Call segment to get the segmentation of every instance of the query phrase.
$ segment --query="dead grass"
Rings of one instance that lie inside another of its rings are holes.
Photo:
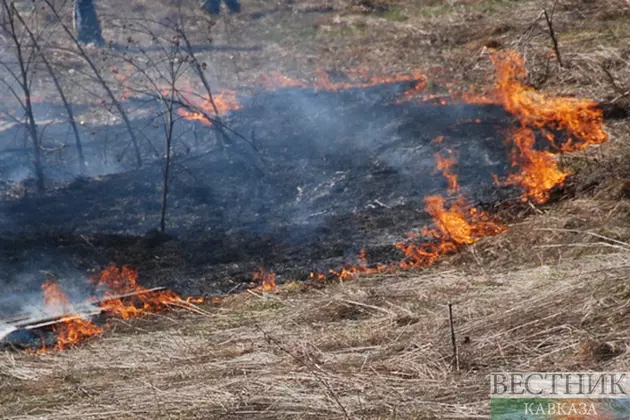
[[[459,270],[430,270],[423,274],[375,277],[332,286],[322,291],[302,288],[276,294],[233,296],[217,307],[204,307],[208,314],[171,313],[126,324],[118,323],[112,331],[74,350],[46,355],[3,353],[0,358],[1,393],[0,416],[8,419],[47,418],[51,419],[94,418],[337,418],[352,418],[484,418],[488,409],[488,373],[498,370],[574,370],[581,369],[624,370],[628,367],[627,336],[630,291],[628,258],[625,253],[584,257],[570,262],[494,274],[471,275]],[[460,354],[460,372],[453,367],[447,307],[453,301]],[[281,302],[273,311],[260,311],[260,305]]]

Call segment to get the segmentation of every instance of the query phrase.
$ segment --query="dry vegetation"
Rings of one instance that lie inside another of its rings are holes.
[[[611,142],[583,156],[566,158],[566,165],[578,172],[565,200],[543,207],[508,211],[513,222],[508,233],[481,242],[428,271],[369,277],[316,290],[293,282],[276,294],[250,293],[229,298],[219,305],[202,305],[203,313],[172,313],[128,323],[118,321],[108,334],[67,352],[39,356],[7,352],[0,354],[0,417],[17,419],[130,418],[473,418],[488,416],[488,373],[500,370],[628,370],[628,316],[629,300],[630,176],[628,156],[630,126],[627,118],[607,122]],[[292,2],[244,0],[244,15],[222,18],[215,28],[215,44],[263,45],[261,52],[208,52],[216,79],[231,87],[251,84],[263,72],[279,69],[297,78],[311,78],[316,67],[340,70],[362,67],[381,74],[423,67],[432,78],[471,85],[487,78],[486,47],[518,49],[528,59],[531,83],[547,91],[587,97],[625,107],[629,106],[630,44],[630,7],[623,1],[566,0],[557,4],[553,20],[564,67],[558,64],[541,10],[552,8],[552,2],[492,0],[466,1],[360,1]],[[453,302],[460,363],[459,372],[452,359],[447,303]],[[107,3],[105,16],[111,16],[119,1]],[[133,2],[135,7],[151,8],[153,3]]]
[[[233,297],[216,307],[204,307],[205,314],[172,313],[127,324],[118,321],[110,333],[71,351],[40,356],[6,353],[0,358],[1,391],[0,414],[4,418],[270,418],[484,418],[489,410],[487,375],[496,370],[574,370],[579,369],[624,370],[628,368],[627,340],[629,287],[626,279],[630,271],[626,254],[584,257],[579,261],[494,274],[469,275],[459,270],[434,269],[426,273],[364,279],[318,290],[294,284],[278,294],[251,294]],[[447,302],[453,302],[460,363],[458,372],[452,360]]]

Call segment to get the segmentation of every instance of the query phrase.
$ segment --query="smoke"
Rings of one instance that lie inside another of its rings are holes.
[[[177,126],[167,220],[168,231],[182,240],[212,242],[204,261],[220,264],[274,251],[274,246],[301,248],[292,258],[315,261],[331,257],[348,258],[365,245],[380,246],[390,245],[412,228],[424,223],[418,211],[427,195],[446,192],[448,182],[436,170],[435,154],[454,153],[457,157],[456,171],[463,190],[473,203],[492,200],[487,191],[496,190],[491,174],[503,175],[507,169],[508,152],[503,138],[514,120],[499,106],[458,104],[396,103],[396,99],[410,87],[408,82],[332,92],[303,88],[290,88],[239,97],[242,107],[225,116],[229,141],[227,147],[216,147],[216,129],[195,121],[180,121]],[[91,296],[80,257],[93,252],[83,240],[69,246],[55,237],[59,234],[81,239],[81,235],[142,235],[159,225],[162,172],[160,148],[162,129],[152,126],[153,118],[135,118],[134,124],[145,137],[146,154],[153,157],[141,171],[130,171],[125,159],[133,159],[124,128],[121,124],[83,125],[81,129],[89,164],[87,178],[48,190],[45,196],[27,195],[19,200],[0,201],[0,233],[8,239],[0,245],[0,266],[7,273],[0,283],[21,306],[13,309],[9,299],[0,299],[0,314],[42,310],[40,287],[49,270],[75,303]],[[76,154],[65,122],[50,125],[44,132],[48,147],[62,142],[67,146],[46,156],[46,175],[73,181],[77,174]],[[14,161],[19,169],[27,171],[27,163]],[[20,249],[14,252],[15,238],[30,238],[16,242]]]
[[[410,86],[409,82],[333,92],[302,88],[291,88],[239,97],[243,107],[225,116],[230,144],[225,148],[216,148],[215,129],[197,122],[180,121],[176,134],[170,196],[170,231],[186,237],[208,227],[262,233],[276,230],[279,224],[315,228],[331,217],[340,217],[373,208],[375,200],[388,208],[419,199],[430,193],[445,190],[447,182],[435,170],[435,154],[450,151],[458,156],[457,170],[463,188],[477,201],[484,201],[478,193],[493,184],[492,174],[503,175],[507,166],[507,152],[503,137],[512,120],[501,107],[482,105],[448,105],[392,103]],[[51,192],[45,200],[30,196],[18,202],[0,204],[0,209],[16,218],[10,223],[0,223],[0,232],[40,232],[54,226],[54,231],[78,233],[141,234],[157,225],[161,187],[161,155],[153,154],[154,161],[141,171],[129,172],[124,160],[132,156],[122,125],[108,125],[104,127],[82,127],[88,164],[88,177],[111,175],[98,182],[89,181]],[[72,180],[77,174],[76,154],[67,135],[67,126],[61,123],[47,128],[45,137],[67,146],[46,160],[46,176]],[[152,119],[138,119],[133,122],[149,138],[154,149],[160,146],[161,129],[150,126]],[[12,173],[24,175],[31,170],[21,161]]]
[[[16,328],[8,324],[1,322],[0,323],[0,342],[11,333],[16,330]]]
[[[59,284],[60,289],[67,295],[71,303],[82,302],[93,294],[92,287],[88,284],[85,272],[72,264],[72,255],[65,255],[60,250],[44,249],[28,245],[19,251],[19,255],[13,254],[11,259],[8,254],[12,252],[2,240],[2,251],[1,266],[3,275],[0,279],[0,287],[4,291],[0,297],[0,318],[24,313],[39,317],[57,315],[58,308],[50,307],[45,305],[42,285],[47,278],[52,279]]]

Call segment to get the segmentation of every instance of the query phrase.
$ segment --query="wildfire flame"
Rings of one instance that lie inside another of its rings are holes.
[[[320,90],[333,91],[337,91],[356,88],[364,88],[378,85],[411,82],[415,84],[403,94],[400,100],[404,98],[409,98],[426,87],[426,78],[421,72],[415,71],[408,74],[399,74],[379,76],[374,76],[368,75],[366,71],[362,69],[355,69],[347,71],[343,74],[350,80],[345,82],[332,82],[327,72],[322,69],[315,69],[318,76],[314,83],[314,88]]]
[[[550,191],[565,182],[567,175],[559,166],[556,157],[557,153],[581,150],[592,144],[600,144],[608,140],[603,128],[603,114],[594,101],[563,97],[554,97],[534,90],[522,82],[525,75],[524,61],[516,52],[494,53],[492,59],[496,68],[496,82],[494,88],[482,96],[468,97],[467,102],[500,104],[519,121],[507,140],[512,146],[509,156],[513,170],[504,180],[494,179],[498,184],[519,186],[523,189],[522,199],[541,203],[548,200]],[[448,150],[446,155],[435,154],[436,168],[447,180],[450,199],[435,194],[425,198],[425,210],[434,223],[408,234],[408,239],[394,245],[405,255],[401,263],[390,265],[368,265],[366,250],[360,252],[357,263],[335,270],[330,270],[329,274],[341,280],[351,279],[360,274],[370,274],[432,265],[441,257],[488,236],[499,234],[507,229],[502,223],[492,220],[489,214],[476,208],[461,194],[455,169],[457,161],[455,154]],[[175,293],[164,290],[153,292],[137,284],[137,271],[125,266],[121,268],[110,266],[93,280],[97,287],[106,296],[99,303],[107,315],[128,318],[158,311],[175,302],[203,302],[202,298],[189,298],[184,301]],[[326,72],[318,70],[319,77],[312,87],[330,91],[365,87],[386,83],[415,82],[412,88],[399,97],[398,101],[408,101],[426,86],[426,78],[418,73],[381,77],[371,77],[360,71],[350,72],[348,82],[332,82]],[[57,349],[62,349],[103,331],[100,327],[73,315],[68,317],[57,329],[59,335]],[[209,101],[189,101],[208,115],[222,115],[242,107],[233,91],[223,91],[213,96],[217,112]],[[46,304],[59,309],[71,306],[69,301],[54,282],[48,280],[43,287]],[[252,275],[258,291],[277,291],[276,274],[261,268]],[[309,87],[304,83],[274,73],[261,79],[261,83],[278,87]],[[180,109],[179,114],[186,118],[212,124],[202,113]],[[542,136],[552,147],[551,151],[536,149],[537,135]],[[310,279],[325,280],[327,276],[321,273],[311,273]],[[441,144],[445,138],[441,136],[433,140],[434,144]],[[120,297],[126,294],[133,294],[132,298]]]
[[[202,303],[206,300],[201,297],[191,297],[184,299],[172,291],[147,289],[138,284],[138,274],[136,270],[128,266],[119,267],[109,266],[90,281],[105,295],[97,302],[105,315],[125,319],[137,317],[161,311],[172,303]],[[57,343],[53,350],[62,350],[75,345],[89,337],[103,333],[105,329],[95,324],[91,319],[84,319],[78,314],[71,313],[72,305],[69,298],[52,279],[48,279],[42,286],[46,308],[57,313],[69,313],[60,319],[58,323],[52,327],[57,336]],[[47,351],[44,345],[41,351]]]
[[[205,116],[215,116],[220,117],[230,112],[243,108],[238,100],[236,91],[230,90],[223,90],[212,95],[212,102],[207,98],[203,100],[197,99],[192,99],[193,95],[186,95],[187,99],[193,109],[197,109],[203,112],[179,108],[177,111],[178,115],[188,120],[194,120],[202,122],[203,124],[211,126],[214,123]]]
[[[403,268],[415,268],[428,266],[433,264],[442,256],[457,251],[460,246],[473,244],[483,237],[492,236],[507,230],[501,223],[492,221],[488,214],[470,206],[463,197],[459,197],[447,207],[445,199],[437,194],[425,198],[425,210],[432,218],[435,224],[434,228],[425,227],[421,229],[422,236],[430,240],[419,243],[414,242],[419,236],[416,232],[408,234],[410,241],[397,243],[395,247],[404,252],[405,257],[399,265]]]
[[[268,74],[264,74],[259,77],[259,84],[264,87],[276,89],[279,88],[290,88],[294,87],[305,88],[309,86],[306,83],[296,80],[289,78],[289,77],[278,72],[272,72]]]
[[[517,52],[509,51],[493,54],[492,59],[496,69],[496,77],[495,88],[482,98],[469,98],[473,101],[498,103],[519,120],[520,126],[513,130],[508,141],[514,145],[510,158],[513,169],[517,167],[519,172],[510,174],[505,181],[499,183],[503,185],[516,185],[522,187],[523,191],[522,199],[542,203],[548,200],[550,191],[555,187],[563,184],[568,175],[560,168],[553,152],[536,150],[536,130],[558,151],[567,152],[582,150],[591,145],[600,144],[608,140],[603,128],[603,112],[592,100],[551,96],[524,85],[522,81],[526,75],[524,59]],[[560,145],[557,140],[564,140]]]
[[[64,317],[60,323],[53,327],[53,331],[57,334],[57,343],[53,350],[60,351],[73,346],[81,342],[90,337],[101,334],[105,331],[100,327],[96,325],[89,319],[85,320],[77,317]],[[46,347],[43,347],[42,351],[46,351]]]
[[[350,89],[365,88],[378,85],[411,82],[413,85],[399,96],[395,103],[401,103],[409,100],[427,87],[427,78],[419,71],[413,71],[407,74],[402,74],[375,76],[368,74],[366,70],[362,69],[352,69],[343,73],[347,81],[340,82],[338,81],[334,82],[330,80],[330,75],[324,70],[319,68],[315,70],[317,77],[310,85],[308,83],[296,80],[277,72],[273,72],[261,75],[258,80],[259,84],[264,87],[272,89],[283,88],[312,88],[316,90],[333,92]]]
[[[253,281],[258,285],[256,289],[261,290],[259,291],[269,292],[277,290],[276,277],[276,273],[272,272],[266,272],[262,267],[253,273]]]
[[[458,176],[451,172],[451,168],[455,165],[457,161],[452,150],[448,149],[448,157],[442,157],[438,152],[434,155],[436,162],[437,170],[442,172],[448,183],[448,192],[452,194],[453,193],[457,193],[459,190],[458,180]]]
[[[94,335],[100,334],[104,331],[89,319],[83,319],[77,315],[69,315],[64,317],[53,327],[53,331],[57,334],[57,343],[54,349],[59,351],[72,346]],[[70,300],[67,296],[53,280],[49,278],[41,286],[43,294],[44,305],[48,311],[55,313],[66,313],[71,310],[72,306]],[[41,351],[46,351],[45,342]]]
[[[98,278],[95,278],[91,281],[98,287],[96,288],[104,291],[104,299],[101,300],[100,306],[108,313],[121,318],[126,319],[138,317],[148,313],[153,313],[162,310],[170,303],[182,300],[180,296],[169,290],[161,290],[153,292],[137,284],[138,274],[136,270],[128,266],[124,266],[121,268],[114,266],[110,266],[101,272]],[[133,299],[127,299],[115,296],[134,293]]]
[[[43,294],[43,301],[47,311],[54,313],[67,313],[72,307],[70,301],[64,292],[60,289],[59,285],[50,278],[48,278],[41,286]]]

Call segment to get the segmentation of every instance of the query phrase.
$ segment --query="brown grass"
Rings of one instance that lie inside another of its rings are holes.
[[[628,259],[626,252],[610,255],[596,255],[569,262],[495,274],[470,275],[458,270],[432,270],[422,273],[367,278],[329,287],[323,291],[294,286],[277,294],[235,296],[218,306],[205,308],[207,315],[177,312],[129,323],[117,322],[111,332],[71,351],[44,355],[4,353],[0,357],[1,418],[33,418],[66,419],[77,418],[344,418],[386,418],[473,418],[488,415],[488,373],[506,370],[624,370],[628,368],[627,335],[630,292]],[[460,372],[453,368],[447,305],[453,301],[456,333],[460,351]]]

